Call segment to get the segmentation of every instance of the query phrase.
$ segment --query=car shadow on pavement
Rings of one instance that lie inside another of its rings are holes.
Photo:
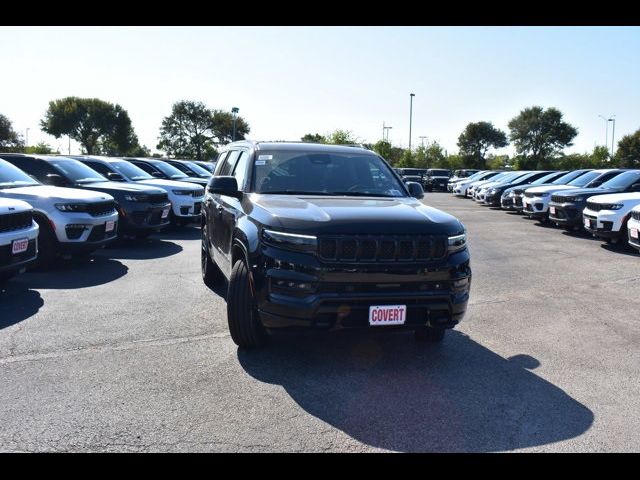
[[[21,281],[22,275],[19,277],[8,282],[0,288],[0,329],[6,328],[29,318],[37,313],[44,303],[39,292],[31,289],[29,285]]]
[[[120,259],[143,260],[163,258],[178,254],[184,249],[181,246],[175,243],[154,238],[148,238],[137,240],[125,240],[109,248],[98,251],[93,254],[97,257]]]
[[[619,245],[603,243],[602,242],[601,247],[602,248],[613,253],[626,255],[635,257],[639,257],[638,251],[627,245]]]
[[[156,238],[166,240],[200,240],[201,236],[201,230],[199,226],[191,225],[190,226],[178,227],[166,229],[158,233],[154,234],[152,238]]]
[[[280,385],[307,412],[369,446],[402,452],[490,452],[540,446],[577,437],[590,428],[594,419],[593,413],[558,387],[529,371],[540,363],[526,354],[504,359],[460,332],[449,331],[441,345],[427,345],[414,342],[412,335],[407,333],[388,334],[369,332],[355,336],[351,334],[301,334],[289,339],[290,334],[274,337],[271,344],[260,350],[238,350],[239,362],[248,374],[260,381]]]
[[[31,288],[40,289],[72,289],[92,287],[108,283],[118,279],[128,273],[128,267],[119,261],[95,255],[87,258],[76,258],[66,261],[58,262],[55,268],[46,271],[28,272],[18,277],[21,282]]]

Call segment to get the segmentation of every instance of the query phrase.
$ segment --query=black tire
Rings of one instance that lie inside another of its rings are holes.
[[[55,263],[57,256],[57,239],[47,220],[37,216],[35,219],[39,226],[38,245],[38,255],[35,264],[35,268],[45,270],[51,268]]]
[[[266,332],[260,322],[254,303],[251,291],[248,268],[243,260],[237,260],[233,267],[229,283],[227,298],[227,307],[228,323],[229,329],[232,339],[239,347],[250,348],[258,347],[264,344],[267,338]]]
[[[9,272],[0,272],[0,286],[4,284],[18,273],[17,271],[13,271]]]
[[[208,287],[212,288],[221,284],[223,280],[223,275],[216,263],[212,261],[206,246],[207,238],[207,230],[206,225],[203,225],[201,232],[201,272],[203,281]]]
[[[415,338],[417,342],[438,343],[443,341],[446,329],[442,328],[430,327],[421,327],[415,330]]]

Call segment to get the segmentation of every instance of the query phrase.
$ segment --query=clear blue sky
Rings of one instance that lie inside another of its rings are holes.
[[[82,27],[0,27],[0,54],[4,72],[0,71],[0,113],[7,115],[22,134],[29,127],[29,144],[43,140],[66,151],[67,139],[55,139],[39,131],[38,125],[50,100],[70,95],[99,98],[121,104],[129,113],[141,142],[155,151],[160,123],[177,99],[203,100],[209,107],[229,110],[236,105],[250,125],[252,139],[298,139],[307,132],[326,133],[337,128],[349,129],[363,141],[374,142],[381,138],[383,121],[393,127],[390,136],[393,143],[404,146],[408,144],[409,92],[415,93],[413,108],[413,143],[418,145],[421,134],[439,142],[450,151],[457,150],[456,139],[468,122],[486,120],[506,131],[508,121],[527,105],[556,106],[580,132],[571,151],[586,151],[605,141],[605,122],[597,116],[616,114],[616,139],[640,128],[640,28],[632,27],[247,27]]]

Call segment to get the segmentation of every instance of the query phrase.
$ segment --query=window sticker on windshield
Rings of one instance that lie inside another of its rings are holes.
[[[273,159],[273,155],[272,155],[263,154],[258,156],[258,161],[265,160],[271,160]]]
[[[255,165],[265,165],[266,163],[266,161],[264,160],[256,160],[255,163]]]

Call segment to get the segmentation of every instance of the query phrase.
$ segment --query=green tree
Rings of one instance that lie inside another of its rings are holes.
[[[465,168],[466,164],[462,155],[458,154],[448,154],[445,159],[448,169],[453,170]]]
[[[623,136],[618,143],[618,147],[614,159],[617,166],[624,168],[640,168],[640,129],[631,134]]]
[[[552,107],[545,110],[537,105],[523,110],[509,122],[510,140],[514,143],[517,153],[522,156],[520,168],[531,169],[544,169],[553,167],[554,159],[563,149],[572,145],[572,141],[578,133],[577,129],[568,123],[562,120],[563,114],[557,109]]]
[[[57,138],[66,135],[79,142],[87,154],[97,154],[101,153],[116,154],[128,154],[137,144],[137,138],[134,133],[128,113],[120,105],[114,104],[95,98],[67,97],[50,102],[44,117],[40,124],[43,131]]]
[[[415,161],[413,153],[408,149],[405,149],[403,152],[401,157],[398,162],[397,167],[404,168],[414,168],[415,166]]]
[[[416,168],[422,168],[424,169],[429,168],[429,160],[427,156],[427,147],[421,145],[416,148],[414,155],[414,159],[415,159],[414,163]]]
[[[338,129],[329,134],[326,138],[328,144],[355,144],[360,143],[358,139],[351,131]]]
[[[12,122],[4,115],[0,113],[0,151],[8,152],[13,151],[22,151],[24,144],[18,133],[13,128]]]
[[[325,137],[324,136],[317,133],[314,134],[308,133],[301,137],[301,141],[303,142],[310,143],[327,143],[327,141]]]
[[[438,143],[434,141],[426,146],[425,151],[426,162],[427,168],[449,168],[449,166],[445,156],[443,148]]]
[[[497,170],[506,169],[504,168],[512,167],[512,164],[509,155],[489,155],[486,160],[486,166],[488,169]]]
[[[233,113],[221,110],[212,110],[212,131],[216,139],[215,145],[224,145],[233,141],[234,122],[233,117]],[[246,136],[250,131],[250,128],[247,122],[240,116],[236,116],[235,129],[235,141],[244,140]]]
[[[44,142],[40,142],[33,146],[24,147],[23,152],[29,154],[59,154],[60,151],[54,149],[48,144]]]
[[[457,145],[459,146],[461,154],[466,155],[470,167],[479,168],[485,168],[486,164],[486,154],[490,148],[499,148],[504,147],[508,144],[506,134],[502,131],[494,127],[492,123],[484,121],[469,123],[459,137]]]

